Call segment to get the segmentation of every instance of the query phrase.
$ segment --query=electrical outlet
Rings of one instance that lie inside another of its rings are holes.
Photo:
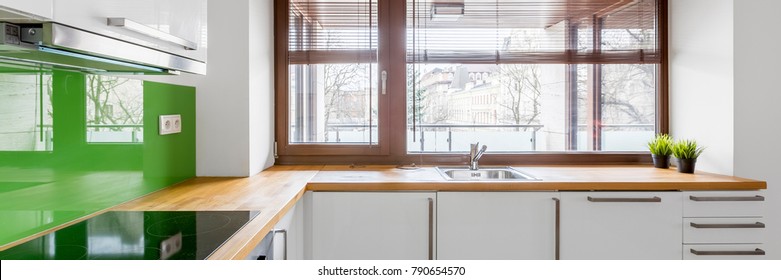
[[[160,115],[159,120],[159,135],[166,135],[180,133],[182,128],[181,115]]]
[[[181,251],[183,246],[182,239],[182,233],[178,231],[178,233],[161,242],[159,250],[160,250],[160,260],[166,260],[170,258],[177,253]]]

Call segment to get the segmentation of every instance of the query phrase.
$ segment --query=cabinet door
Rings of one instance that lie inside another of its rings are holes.
[[[54,21],[60,23],[153,48],[202,61],[206,61],[205,40],[207,17],[207,0],[136,0],[132,1],[120,0],[68,0],[66,1],[54,1]],[[196,43],[198,46],[197,50],[185,50],[182,46],[123,28],[106,25],[109,17],[125,18],[162,32]]]
[[[312,198],[312,258],[319,260],[421,260],[433,257],[434,241],[435,194],[418,192],[412,193],[346,192],[314,192]]]
[[[279,220],[273,230],[274,236],[273,242],[274,246],[273,260],[301,260],[305,257],[303,256],[304,248],[304,210],[303,201],[299,201]]]
[[[555,241],[556,227],[555,222],[557,193],[511,192],[439,192],[437,198],[437,257],[441,260],[550,260],[555,258]]]
[[[52,19],[52,12],[53,0],[0,0],[0,6],[6,7],[16,11],[20,11],[27,14],[39,17],[42,19]]]
[[[561,259],[659,259],[682,259],[682,200],[680,192],[573,192],[561,194]]]

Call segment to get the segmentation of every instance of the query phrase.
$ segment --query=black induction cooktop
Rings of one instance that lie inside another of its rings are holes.
[[[141,212],[111,211],[54,232],[1,252],[0,259],[5,260],[157,260],[165,259],[182,260],[199,260],[207,258],[237,231],[260,213],[256,211],[149,211]]]

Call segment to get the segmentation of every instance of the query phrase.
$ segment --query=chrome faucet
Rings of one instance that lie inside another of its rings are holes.
[[[478,162],[486,150],[488,146],[484,145],[478,151],[479,143],[480,142],[476,142],[478,143],[470,144],[469,169],[472,170],[479,170],[479,166]]]

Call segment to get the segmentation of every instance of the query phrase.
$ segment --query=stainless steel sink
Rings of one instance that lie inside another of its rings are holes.
[[[436,169],[446,180],[457,181],[541,181],[541,179],[529,175],[510,167],[484,167],[477,170],[471,170],[467,167],[436,167]]]

